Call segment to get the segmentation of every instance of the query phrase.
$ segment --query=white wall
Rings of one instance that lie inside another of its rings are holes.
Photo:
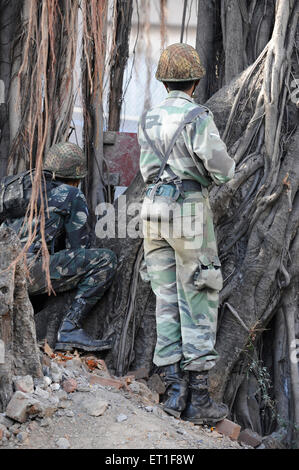
[[[145,20],[142,8],[147,0],[134,0],[134,5],[130,43],[130,54],[124,80],[124,88],[125,92],[121,115],[121,131],[128,132],[136,132],[139,118],[145,108],[156,105],[166,96],[166,92],[162,84],[155,79],[155,73],[162,48],[160,28],[160,0],[149,0],[148,28],[142,24]],[[180,42],[181,28],[184,0],[168,0],[167,5],[166,38],[166,46],[173,43]],[[197,0],[188,0],[184,41],[195,47],[196,37],[197,9]],[[78,80],[78,95],[74,115],[74,122],[79,145],[82,143],[82,112],[80,90],[80,84]],[[111,38],[113,5],[113,0],[111,0],[108,15],[108,50]],[[106,76],[104,95],[104,115],[107,123],[107,107],[108,81]],[[80,77],[80,62],[81,48],[78,48],[78,58],[76,68],[76,76]],[[71,139],[76,142],[74,134]]]
[[[135,0],[130,45],[130,54],[127,68],[124,80],[124,90],[127,87],[121,114],[121,131],[132,132],[136,132],[138,120],[144,109],[156,105],[167,95],[164,86],[154,78],[158,62],[162,49],[160,26],[160,0],[150,0],[150,25],[148,33],[140,26],[138,35],[138,22],[137,9]],[[184,0],[168,0],[166,31],[166,46],[173,43],[180,42],[181,28]],[[196,37],[196,28],[197,16],[196,14],[197,0],[189,0],[186,18],[186,33],[183,40],[195,47]],[[139,18],[140,22],[145,21],[141,11]],[[139,10],[143,2],[138,0]],[[136,49],[134,54],[136,39],[138,40]]]

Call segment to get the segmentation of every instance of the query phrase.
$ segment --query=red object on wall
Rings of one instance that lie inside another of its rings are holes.
[[[139,146],[136,133],[114,132],[104,132],[104,156],[109,169],[109,175],[119,175],[118,186],[124,186],[128,187],[132,182],[139,170],[140,147]]]

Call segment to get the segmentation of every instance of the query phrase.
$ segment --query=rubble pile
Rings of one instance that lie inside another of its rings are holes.
[[[159,404],[159,393],[164,393],[164,385],[158,375],[151,376],[148,386],[145,380],[148,376],[147,370],[143,369],[130,372],[127,376],[119,378],[111,376],[103,360],[91,355],[81,356],[77,351],[73,354],[54,353],[46,341],[41,347],[43,370],[44,376],[40,379],[34,379],[30,376],[15,376],[13,381],[14,387],[14,393],[5,412],[0,414],[0,445],[8,442],[25,443],[31,432],[38,426],[44,427],[48,425],[53,415],[71,417],[75,415],[71,408],[74,399],[73,395],[77,392],[88,392],[106,388],[120,390],[139,398],[145,409],[152,412],[155,408],[151,405]],[[90,396],[79,403],[83,410],[90,416],[102,416],[110,405],[107,401]],[[65,439],[59,439],[56,447],[65,448],[70,448]],[[121,414],[117,418],[117,423],[127,420],[127,415]]]
[[[46,342],[40,345],[44,377],[35,380],[30,376],[14,376],[14,393],[4,413],[0,413],[0,448],[57,448],[61,449],[80,448],[152,448],[167,448],[240,448],[240,444],[237,440],[240,432],[240,426],[227,420],[220,423],[218,428],[210,428],[206,426],[195,426],[191,423],[179,420],[165,413],[159,404],[161,395],[166,391],[159,374],[155,374],[149,377],[146,369],[142,368],[129,372],[125,377],[115,377],[110,374],[103,360],[89,354],[80,354],[76,351],[72,354],[54,353]],[[245,433],[247,437],[246,445],[257,447],[256,437]]]

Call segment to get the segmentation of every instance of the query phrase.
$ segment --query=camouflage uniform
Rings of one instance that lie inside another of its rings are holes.
[[[77,288],[76,298],[83,298],[87,300],[90,306],[94,305],[102,296],[111,281],[116,269],[116,258],[113,252],[107,249],[91,249],[87,223],[88,211],[85,197],[80,189],[60,182],[55,182],[52,189],[47,195],[47,206],[45,228],[45,238],[50,254],[50,277],[54,291],[58,293]],[[47,284],[42,267],[42,262],[40,258],[41,236],[38,224],[36,237],[28,252],[28,263],[30,267],[31,279],[28,289],[31,296],[47,292]],[[28,229],[24,223],[24,218],[5,221],[5,223],[17,232],[24,246],[28,239]]]
[[[225,144],[221,140],[211,112],[205,107],[205,112],[184,128],[177,140],[168,160],[169,168],[182,180],[192,180],[202,184],[202,190],[186,192],[184,199],[181,195],[176,201],[179,209],[175,214],[168,228],[159,221],[143,220],[145,260],[152,287],[157,299],[156,315],[157,321],[157,341],[154,358],[154,363],[158,366],[166,366],[180,361],[182,370],[201,371],[208,370],[214,366],[217,355],[215,348],[219,290],[211,288],[197,288],[196,283],[197,273],[207,273],[212,277],[216,273],[221,276],[220,266],[207,187],[213,180],[218,186],[233,178],[235,166],[234,161],[228,156]],[[171,91],[162,103],[147,113],[145,130],[158,149],[163,155],[180,123],[196,104],[186,93],[179,91]],[[140,125],[139,130],[139,141],[141,149],[140,168],[144,181],[149,184],[153,182],[159,171],[161,162],[148,143]],[[202,217],[200,227],[196,234],[192,229],[189,234],[187,227],[195,224],[198,217]],[[186,228],[182,236],[173,236],[177,223]],[[163,203],[164,197],[157,192],[154,199],[155,204]],[[160,178],[167,182],[169,175],[166,169]],[[164,184],[161,188],[167,190],[170,185]],[[197,209],[202,208],[199,215]]]

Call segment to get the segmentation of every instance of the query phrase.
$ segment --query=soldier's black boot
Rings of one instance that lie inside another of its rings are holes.
[[[163,399],[163,410],[168,413],[178,418],[180,417],[182,411],[185,409],[188,392],[188,384],[185,373],[182,370],[179,363],[175,363],[175,364],[164,366],[161,374],[165,383],[166,389]]]
[[[82,327],[82,321],[91,309],[91,307],[86,300],[82,298],[74,299],[73,305],[72,303],[70,310],[64,319],[59,329],[56,343],[55,350],[70,351],[74,349],[81,349],[85,351],[101,351],[111,349],[112,345],[112,341],[98,340],[94,339],[85,332]]]
[[[185,411],[182,416],[182,419],[193,422],[195,424],[213,424],[224,419],[228,414],[229,410],[225,404],[218,404],[211,399],[208,389],[208,372],[199,372],[189,371],[189,394]]]

